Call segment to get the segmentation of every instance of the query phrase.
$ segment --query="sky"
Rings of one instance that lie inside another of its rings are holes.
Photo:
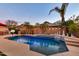
[[[43,23],[45,21],[51,22],[51,23],[55,22],[59,20],[61,20],[59,13],[55,12],[56,11],[52,12],[49,16],[48,14],[50,10],[57,6],[60,8],[62,4],[60,3],[0,3],[0,22],[5,23],[7,19],[8,20],[12,20],[16,21],[20,24],[26,22],[30,22],[30,24],[41,23]],[[77,3],[71,3],[73,4],[69,4],[67,8],[65,16],[65,20],[68,20],[71,16],[76,15],[76,16],[79,15],[79,4]]]

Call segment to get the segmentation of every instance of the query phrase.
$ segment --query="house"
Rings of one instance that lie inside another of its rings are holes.
[[[9,33],[9,31],[6,25],[1,23],[0,24],[0,35],[5,35]]]
[[[42,24],[33,26],[24,25],[22,24],[18,26],[19,30],[19,34],[59,34],[60,32],[60,27],[57,25],[55,25],[51,23],[45,22],[46,25],[40,25]]]

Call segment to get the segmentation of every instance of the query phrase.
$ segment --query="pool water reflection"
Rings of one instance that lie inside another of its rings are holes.
[[[16,43],[20,43],[27,44],[30,46],[30,50],[33,51],[41,53],[45,55],[50,55],[61,52],[65,52],[69,50],[68,49],[65,43],[64,38],[59,38],[51,37],[47,37],[41,36],[43,37],[39,36],[16,36],[12,37],[9,37],[10,40],[14,40],[18,42]]]

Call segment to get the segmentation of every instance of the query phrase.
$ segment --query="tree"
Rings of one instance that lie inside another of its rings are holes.
[[[15,33],[17,29],[18,31],[17,26],[17,22],[13,20],[7,20],[6,22],[7,28],[8,26],[9,31],[14,30],[15,30]]]
[[[35,26],[40,26],[40,24],[38,23],[36,23]]]
[[[66,31],[69,36],[71,36],[72,33],[77,30],[77,27],[73,20],[69,20],[65,22],[66,28],[67,28]]]
[[[24,25],[30,25],[30,23],[28,22],[24,22]]]
[[[62,8],[56,7],[55,8],[50,10],[49,12],[49,16],[53,10],[54,11],[55,11],[59,13],[61,18],[62,23],[61,24],[61,36],[63,33],[63,27],[65,27],[65,20],[64,16],[66,11],[66,9],[68,5],[68,3],[63,3],[61,7]]]
[[[77,17],[74,19],[74,21],[76,25],[76,27],[74,27],[73,35],[79,38],[79,16],[75,16]]]
[[[42,29],[42,33],[46,33],[46,31],[48,28],[48,23],[50,22],[45,21],[44,23],[40,24],[40,28]]]
[[[75,21],[75,24],[76,22],[78,26],[79,24],[79,16],[77,16],[74,21]]]
[[[25,33],[23,34],[33,34],[33,27],[29,22],[25,22],[23,23],[23,27],[25,30],[24,31]]]
[[[79,20],[79,16],[77,16],[75,20],[76,21],[78,21]]]

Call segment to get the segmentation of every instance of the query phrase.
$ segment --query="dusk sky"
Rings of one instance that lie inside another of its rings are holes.
[[[9,19],[12,20],[14,20],[18,22],[19,23],[24,23],[26,20],[26,22],[30,22],[30,24],[34,24],[38,22],[39,23],[43,23],[44,21],[48,21],[52,23],[56,21],[61,20],[60,15],[56,12],[52,12],[51,15],[48,15],[49,11],[50,10],[55,7],[57,7],[55,6],[61,7],[61,4],[59,3],[55,4],[57,3],[29,3],[23,4],[25,3],[20,4],[20,3],[13,4],[9,3],[10,4],[6,3],[2,4],[0,2],[0,22],[4,22]],[[72,16],[75,15],[77,15],[75,16],[79,15],[79,4],[75,3],[76,4],[69,4],[68,8],[67,8],[65,16],[66,20]]]

